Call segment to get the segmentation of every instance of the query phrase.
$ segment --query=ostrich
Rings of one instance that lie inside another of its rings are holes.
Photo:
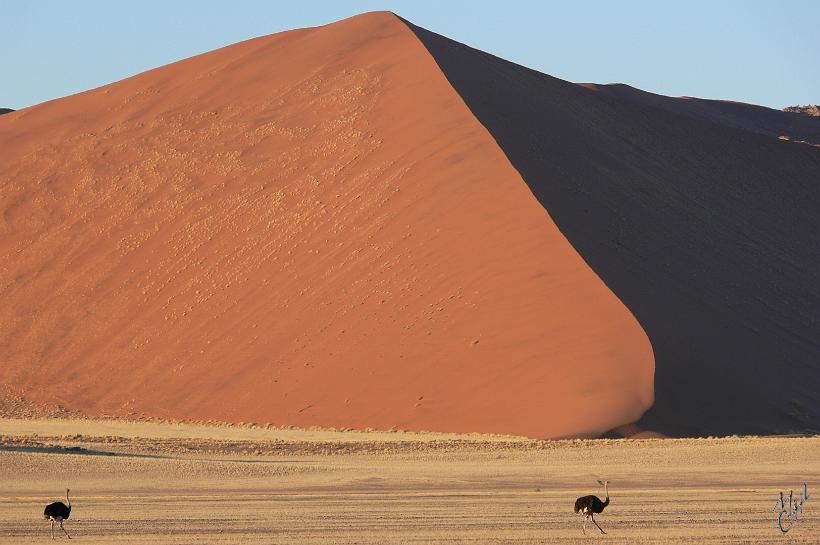
[[[70,490],[66,488],[66,498],[68,505],[61,502],[55,502],[46,506],[44,512],[44,518],[47,520],[51,520],[51,536],[54,540],[54,523],[58,521],[60,527],[69,539],[71,539],[71,537],[65,529],[63,525],[63,521],[69,518],[71,511],[71,505],[69,497]]]
[[[607,507],[610,502],[607,485],[609,481],[599,481],[597,482],[605,487],[606,497],[603,502],[596,495],[589,495],[578,498],[575,503],[574,508],[575,513],[581,513],[584,517],[584,523],[582,529],[585,535],[586,520],[591,519],[603,534],[607,534],[594,519],[594,513],[601,513]]]

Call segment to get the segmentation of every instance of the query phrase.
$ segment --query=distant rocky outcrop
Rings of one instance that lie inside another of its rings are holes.
[[[0,115],[1,115],[13,112],[15,110],[8,108],[0,108]]]
[[[784,113],[785,112],[802,114],[814,117],[820,117],[820,105],[799,105],[791,106],[783,108]]]

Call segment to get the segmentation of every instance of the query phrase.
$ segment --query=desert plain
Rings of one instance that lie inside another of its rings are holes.
[[[75,542],[95,543],[399,544],[469,543],[478,544],[590,543],[815,544],[820,540],[820,527],[813,493],[820,478],[820,437],[737,437],[686,439],[585,439],[548,441],[497,435],[281,429],[263,427],[134,422],[115,420],[4,418],[0,422],[0,544],[49,542],[49,524],[41,518],[44,505],[64,498],[64,488],[71,487],[72,515],[65,525]],[[607,532],[604,536],[590,523],[585,536],[571,507],[578,496],[593,493],[604,496],[595,480],[609,479],[611,503],[597,519]],[[780,491],[800,490],[806,481],[810,495],[790,532],[781,536],[774,511]]]

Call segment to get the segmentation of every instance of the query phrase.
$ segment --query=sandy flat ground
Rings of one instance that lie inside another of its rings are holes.
[[[44,504],[58,499],[65,486],[72,488],[73,513],[66,525],[75,541],[101,543],[342,543],[592,543],[820,543],[820,522],[812,495],[794,528],[785,536],[780,536],[773,511],[780,490],[796,489],[808,481],[810,496],[820,481],[820,437],[760,438],[538,441],[513,437],[254,429],[104,421],[0,419],[0,543],[31,543],[49,540],[48,524],[40,518]],[[593,526],[584,537],[572,508],[576,496],[599,492],[596,478],[610,479],[612,503],[598,519],[609,534],[600,535]]]

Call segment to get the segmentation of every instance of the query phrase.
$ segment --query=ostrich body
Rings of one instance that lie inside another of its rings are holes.
[[[579,497],[576,501],[574,507],[574,511],[584,516],[584,521],[582,530],[585,535],[585,528],[587,520],[591,519],[603,534],[607,534],[594,519],[594,514],[599,514],[609,505],[610,501],[607,485],[609,481],[598,481],[598,483],[604,485],[606,496],[604,501],[600,500],[596,495],[590,495]]]
[[[70,540],[72,538],[65,529],[63,525],[63,521],[69,518],[71,511],[71,505],[69,497],[70,490],[66,488],[66,498],[68,505],[67,505],[62,502],[55,502],[46,506],[44,512],[44,518],[51,521],[51,536],[54,540],[54,526],[55,522],[59,523],[60,528]]]

